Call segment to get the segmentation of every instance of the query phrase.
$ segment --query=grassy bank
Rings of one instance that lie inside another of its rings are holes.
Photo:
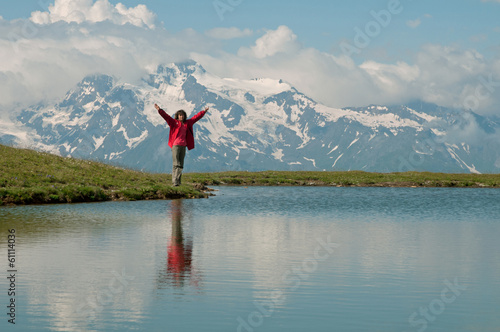
[[[456,174],[421,172],[389,173],[371,173],[359,171],[339,172],[304,172],[296,171],[292,172],[282,171],[267,171],[263,172],[234,172],[212,173],[192,173],[186,174],[185,178],[189,181],[206,185],[241,185],[245,186],[258,185],[289,185],[294,186],[298,185],[333,186],[354,186],[403,187],[477,187],[500,188],[500,174]]]
[[[500,188],[500,174],[458,174],[418,172],[392,173],[370,173],[358,171],[342,172],[292,172],[282,171],[248,172],[188,173],[183,175],[184,186],[171,187],[171,176],[167,174],[152,174],[119,168],[100,163],[70,158],[64,158],[49,154],[29,150],[12,148],[0,145],[0,205],[11,204],[33,204],[77,202],[91,202],[113,200],[138,200],[153,199],[198,198],[208,196],[201,189],[207,185],[238,185],[242,186],[261,185],[275,186],[279,185],[300,186],[304,185],[325,186],[368,186],[391,187],[471,187]]]
[[[100,163],[70,158],[65,158],[49,154],[23,149],[18,149],[0,145],[0,205],[11,204],[35,204],[58,203],[94,202],[112,200],[134,200],[157,199],[190,198],[198,198],[208,196],[193,185],[185,185],[178,187],[172,187],[170,174],[152,174],[119,168]]]

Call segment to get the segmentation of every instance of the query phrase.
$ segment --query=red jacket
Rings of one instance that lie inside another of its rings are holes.
[[[159,109],[158,111],[161,116],[165,119],[168,124],[170,128],[169,139],[168,144],[172,149],[173,143],[178,133],[181,124],[181,121],[174,119],[166,113],[163,109]],[[205,115],[206,111],[201,111],[191,118],[186,120],[184,124],[187,124],[186,139],[188,151],[194,148],[194,143],[193,128],[192,130],[193,125]]]

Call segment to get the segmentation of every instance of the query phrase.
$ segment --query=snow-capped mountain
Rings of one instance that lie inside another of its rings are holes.
[[[22,111],[16,120],[31,130],[30,134],[37,148],[57,153],[61,155],[88,158],[154,172],[171,172],[171,154],[168,145],[168,126],[153,107],[156,102],[170,114],[182,108],[191,116],[206,106],[210,106],[210,112],[195,125],[196,148],[187,153],[186,171],[263,170],[330,170],[405,171],[409,170],[451,172],[500,172],[500,146],[498,132],[500,121],[480,116],[475,113],[449,109],[419,102],[392,107],[380,106],[338,109],[324,106],[307,97],[285,82],[269,79],[241,80],[220,78],[210,74],[194,61],[160,66],[139,84],[131,85],[105,75],[88,76],[55,104],[38,104]]]

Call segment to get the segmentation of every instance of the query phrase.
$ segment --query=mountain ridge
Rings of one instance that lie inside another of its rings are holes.
[[[186,171],[271,170],[356,170],[387,172],[410,170],[444,172],[479,172],[494,173],[500,170],[500,150],[498,142],[499,119],[484,117],[469,111],[451,109],[419,101],[393,106],[373,105],[340,109],[321,105],[282,80],[263,78],[248,80],[221,78],[211,74],[194,61],[159,66],[138,84],[132,85],[107,75],[97,74],[87,76],[61,99],[53,103],[40,103],[22,110],[17,117],[18,123],[30,129],[29,134],[36,148],[66,156],[95,159],[153,172],[170,172],[171,158],[168,145],[168,127],[153,107],[156,102],[171,112],[178,109],[197,112],[207,105],[211,107],[209,114],[195,125],[196,148],[187,154]]]

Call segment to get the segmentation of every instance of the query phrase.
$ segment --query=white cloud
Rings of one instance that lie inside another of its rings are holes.
[[[372,61],[367,61],[357,66],[350,58],[343,56],[337,57],[311,48],[301,48],[293,52],[286,53],[282,52],[268,57],[252,57],[227,54],[212,56],[200,53],[194,54],[193,58],[203,64],[207,70],[224,77],[239,77],[243,78],[266,77],[285,80],[302,92],[318,101],[334,107],[361,106],[372,104],[397,104],[419,99],[444,106],[462,108],[471,108],[480,113],[499,113],[494,105],[500,103],[500,61],[488,62],[475,50],[462,50],[457,47],[436,45],[425,45],[415,57],[414,63],[398,62],[394,64],[385,64]],[[466,101],[475,95],[478,88],[482,93],[476,106]],[[479,88],[484,80],[493,80],[488,88]]]
[[[413,28],[417,28],[422,22],[421,19],[417,18],[419,19],[412,20],[408,20],[406,23],[409,27]]]
[[[319,102],[334,106],[358,106],[374,103],[388,101],[378,86],[366,71],[357,67],[351,59],[346,57],[338,57],[310,48],[302,48],[293,53],[279,53],[264,58],[240,56],[230,54],[218,55],[216,57],[205,54],[193,54],[194,59],[202,64],[209,71],[223,77],[238,77],[248,79],[259,77],[267,77],[275,79],[282,79],[288,82],[300,91]]]
[[[240,38],[252,36],[253,35],[253,31],[249,29],[240,30],[239,28],[233,27],[229,28],[215,28],[205,32],[206,35],[212,38],[217,39],[227,40]]]
[[[333,107],[362,106],[370,104],[397,104],[418,99],[446,106],[475,106],[476,111],[482,113],[499,113],[495,106],[500,104],[500,60],[488,61],[475,50],[463,50],[455,46],[427,45],[418,52],[412,62],[382,63],[368,60],[359,65],[346,55],[337,56],[311,48],[304,48],[290,28],[283,26],[267,31],[252,44],[240,47],[237,55],[221,51],[221,45],[226,40],[250,36],[252,31],[233,28],[213,29],[203,34],[190,29],[173,34],[160,27],[145,30],[144,13],[153,14],[145,7],[128,8],[122,5],[112,6],[106,1],[80,1],[77,7],[82,14],[70,12],[67,1],[57,1],[46,14],[49,19],[43,24],[34,24],[35,13],[30,20],[0,21],[0,110],[20,109],[46,99],[58,98],[88,74],[97,73],[108,74],[132,83],[139,80],[159,64],[193,58],[209,71],[219,76],[247,79],[262,77],[285,80],[299,90],[317,101]],[[136,24],[122,24],[132,16],[144,18]]]
[[[127,23],[140,27],[147,27],[154,30],[155,25],[156,15],[147,9],[146,5],[139,5],[133,8],[128,8],[119,2],[116,6],[111,5],[108,0],[97,0],[94,4],[93,0],[55,0],[55,4],[48,7],[49,12],[43,12],[39,11],[33,12],[30,19],[37,24],[49,24],[61,21],[70,22],[82,23],[86,21],[91,22],[97,22],[110,21],[116,24],[123,25]]]
[[[406,23],[407,26],[414,29],[418,27],[422,24],[422,19],[431,19],[432,17],[432,15],[428,14],[424,14],[423,16],[414,20],[408,20]]]
[[[36,24],[31,20],[0,21],[0,110],[19,109],[40,101],[60,97],[86,75],[97,73],[112,75],[125,81],[136,82],[159,64],[188,59],[191,51],[195,49],[204,52],[214,48],[214,42],[202,35],[191,30],[181,31],[175,35],[169,34],[164,28],[146,29],[140,24],[125,24],[118,20],[105,20],[105,15],[95,14],[109,12],[103,7],[108,1],[103,1],[94,3],[82,1],[79,8],[95,8],[87,13],[93,20],[86,20],[80,23],[61,20],[47,24]],[[112,9],[117,11],[128,21],[138,9],[141,13],[141,7],[128,8],[118,5]],[[51,6],[51,15],[72,17],[62,2],[56,2],[55,7]]]
[[[301,46],[292,30],[286,26],[281,26],[276,30],[270,30],[263,36],[256,41],[255,45],[250,48],[242,47],[239,51],[239,55],[244,56],[253,56],[257,58],[263,58],[272,56],[278,53],[291,53],[299,50]]]

